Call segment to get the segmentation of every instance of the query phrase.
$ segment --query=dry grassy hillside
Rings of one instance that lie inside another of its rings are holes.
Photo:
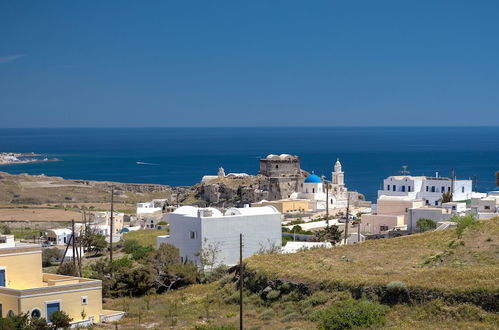
[[[466,229],[459,239],[455,229],[433,232],[398,238],[370,241],[358,245],[306,251],[295,254],[263,254],[247,259],[244,296],[244,320],[246,329],[335,329],[358,328],[409,329],[499,329],[497,298],[499,294],[499,218],[477,222]],[[120,321],[120,329],[150,328],[155,329],[237,329],[239,320],[238,307],[237,274],[228,274],[218,281],[208,284],[197,284],[165,294],[134,298],[124,297],[105,301],[106,308],[126,310],[128,316]],[[388,301],[374,291],[364,296],[368,302],[356,295],[356,289],[361,287],[389,289],[391,283],[393,288],[389,292],[392,298],[409,298]],[[362,316],[348,306],[364,303],[384,310],[379,322],[369,324],[366,320],[373,317],[374,312],[368,308],[362,310]],[[421,301],[411,294],[418,290],[433,293]],[[338,322],[347,322],[353,319],[365,323],[361,326],[340,326]],[[313,316],[324,311],[329,311],[321,321],[328,321],[330,326],[325,326]],[[289,291],[290,285],[308,289],[308,294],[300,294],[295,290]],[[463,299],[448,299],[442,291]],[[479,299],[472,301],[465,300],[477,294]],[[328,320],[327,315],[338,318]],[[484,304],[482,298],[488,299],[488,303]]]
[[[254,256],[248,260],[249,268],[264,271],[271,276],[314,285],[344,285],[348,286],[365,285],[385,285],[392,281],[400,281],[411,287],[420,287],[445,291],[465,291],[472,290],[494,292],[499,292],[499,218],[479,221],[464,231],[462,238],[458,239],[454,229],[430,232],[403,237],[368,241],[358,245],[336,247],[332,249],[318,249],[291,254],[277,255],[270,254]]]

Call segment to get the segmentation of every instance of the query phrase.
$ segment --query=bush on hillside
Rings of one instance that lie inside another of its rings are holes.
[[[449,220],[454,222],[458,225],[457,226],[456,232],[458,236],[458,238],[461,238],[464,231],[467,228],[473,224],[477,221],[475,215],[471,214],[464,216],[457,216],[455,215]]]
[[[51,321],[55,329],[69,329],[71,325],[72,318],[70,318],[68,314],[67,314],[63,311],[54,311],[50,316]]]
[[[9,226],[5,224],[0,224],[0,234],[9,235],[11,234],[11,230]]]
[[[361,299],[363,300],[350,300],[333,303],[332,305],[326,308],[313,312],[310,317],[310,320],[318,323],[320,329],[337,330],[341,329],[362,328],[383,325],[385,314],[389,311],[389,307],[378,303]]]
[[[42,318],[38,318],[30,317],[28,313],[20,313],[22,314],[8,316],[5,318],[0,318],[0,329],[3,330],[53,330],[54,328],[47,323],[46,319]]]
[[[59,266],[57,270],[57,274],[71,276],[78,276],[78,269],[76,265],[71,261],[66,261],[68,262],[65,262],[60,265]]]
[[[430,230],[432,230],[436,228],[436,224],[433,220],[425,218],[421,218],[417,220],[416,227],[419,232],[424,232]]]
[[[144,246],[140,244],[137,240],[132,239],[130,240],[125,240],[123,244],[124,252],[128,254],[131,254],[133,259],[135,260],[139,260],[147,257],[149,253],[153,251],[154,250],[152,246]]]
[[[339,230],[338,226],[334,225],[330,226],[316,232],[315,237],[315,241],[322,242],[329,242],[333,245],[341,241],[343,231]]]
[[[53,247],[55,248],[49,248],[43,249],[42,254],[42,267],[47,267],[51,266],[53,262],[62,258],[62,253],[60,249]]]

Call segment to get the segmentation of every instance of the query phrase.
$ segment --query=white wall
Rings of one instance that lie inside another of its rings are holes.
[[[220,263],[231,265],[239,263],[239,234],[243,233],[243,258],[249,257],[262,249],[267,250],[273,246],[281,247],[281,239],[282,235],[281,222],[281,214],[275,214],[251,216],[239,215],[217,218],[203,218],[202,226],[203,238],[208,240],[202,242],[204,247],[211,243],[213,244],[217,242],[221,244]]]
[[[184,216],[183,214],[169,213],[167,217],[170,227],[170,233],[168,243],[173,245],[180,250],[180,255],[183,259],[183,261],[188,260],[199,263],[199,257],[195,255],[201,251],[201,218]],[[191,240],[190,235],[191,231],[195,233],[195,238]]]
[[[230,215],[226,216],[216,213],[212,216],[202,216],[195,211],[190,214],[170,213],[166,216],[170,226],[170,236],[158,238],[157,244],[168,243],[177,247],[180,251],[180,255],[185,260],[190,260],[199,264],[199,254],[202,248],[206,249],[210,244],[219,248],[217,264],[237,265],[239,258],[239,234],[243,233],[243,257],[248,257],[263,249],[268,249],[273,246],[281,247],[281,223],[282,215],[277,212],[270,214],[244,214],[244,208],[241,215]],[[195,238],[191,238],[190,233],[195,232]]]

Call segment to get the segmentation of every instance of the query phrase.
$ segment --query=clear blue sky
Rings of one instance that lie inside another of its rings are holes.
[[[0,127],[103,127],[126,126],[284,126],[499,125],[499,1],[438,1],[380,1],[289,1],[218,1],[25,1],[1,0],[0,5]]]

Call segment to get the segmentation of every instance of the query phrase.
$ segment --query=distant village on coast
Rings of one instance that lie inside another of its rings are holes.
[[[241,260],[264,254],[289,255],[320,249],[335,251],[343,246],[363,244],[367,241],[401,239],[426,232],[440,232],[460,226],[460,219],[468,217],[474,221],[499,217],[499,191],[477,192],[471,179],[459,179],[454,173],[449,177],[410,175],[406,165],[395,175],[383,179],[375,201],[367,201],[362,193],[348,189],[348,172],[339,159],[331,160],[331,176],[317,176],[312,169],[302,169],[299,155],[271,154],[259,160],[259,174],[227,173],[221,166],[216,175],[205,175],[195,187],[177,187],[101,182],[0,173],[0,182],[16,183],[23,191],[2,199],[12,198],[0,207],[0,311],[4,316],[25,313],[32,318],[45,318],[49,324],[63,318],[69,327],[90,326],[97,323],[117,324],[131,312],[117,305],[103,306],[102,297],[139,296],[151,291],[162,293],[199,281],[196,276],[209,277],[216,268],[241,266]],[[35,161],[37,154],[1,153],[1,163],[22,163]],[[125,276],[127,266],[139,273],[143,267],[150,267],[152,279],[139,285],[133,277]],[[35,195],[46,194],[49,188],[61,195],[44,195],[45,202],[38,201]],[[166,264],[162,264],[163,253],[176,255]],[[112,263],[118,261],[126,266],[120,268]],[[99,197],[89,201],[89,193]],[[35,193],[23,197],[30,189]]]

